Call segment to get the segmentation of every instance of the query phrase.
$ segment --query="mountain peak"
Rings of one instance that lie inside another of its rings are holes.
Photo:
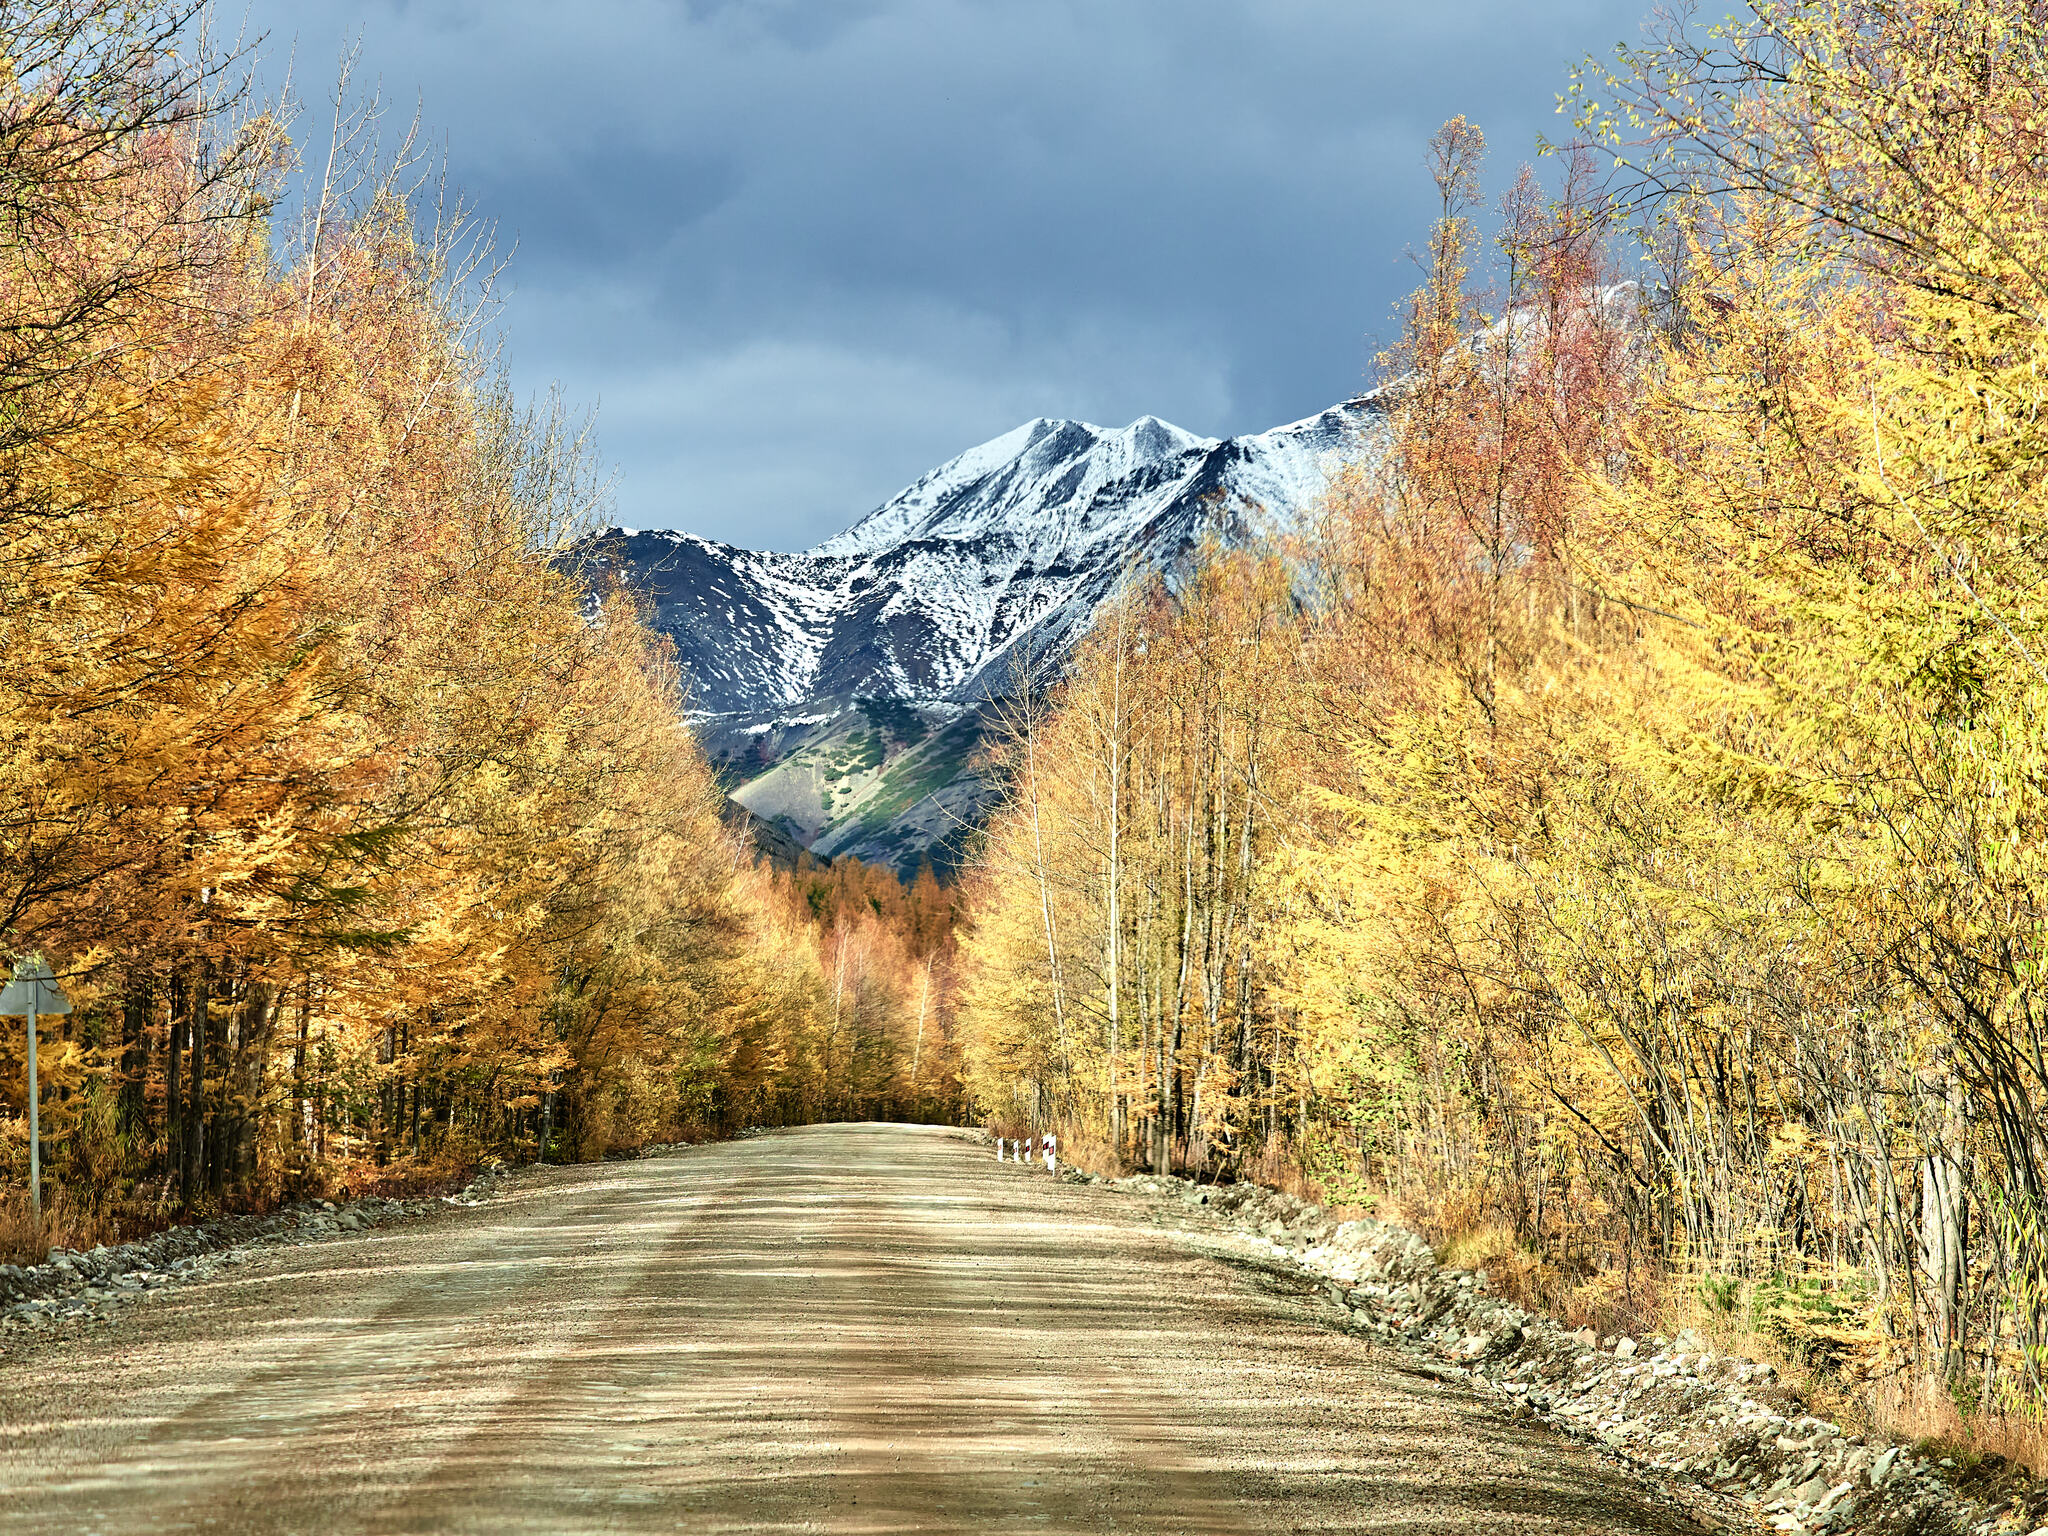
[[[1358,401],[1253,437],[1204,439],[1148,414],[1119,429],[1039,417],[948,460],[836,537],[799,554],[745,550],[688,535],[607,541],[598,552],[644,588],[693,683],[693,715],[710,751],[736,780],[735,799],[819,851],[884,857],[912,868],[938,837],[958,834],[973,797],[961,787],[981,708],[1007,685],[1014,656],[1057,661],[1076,643],[1133,564],[1171,572],[1184,568],[1207,537],[1240,538],[1253,528],[1290,522],[1320,498],[1332,460],[1357,450],[1379,416],[1374,402]],[[878,787],[901,751],[920,793]]]

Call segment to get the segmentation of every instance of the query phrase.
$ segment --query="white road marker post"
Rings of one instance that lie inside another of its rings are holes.
[[[10,982],[0,990],[0,1016],[26,1016],[27,1029],[27,1067],[30,1132],[30,1184],[32,1215],[40,1235],[39,1090],[37,1076],[37,1016],[71,1014],[72,1004],[41,956],[31,956],[15,965]]]
[[[1057,1136],[1048,1133],[1044,1138],[1044,1159],[1046,1170],[1051,1174],[1057,1174]]]

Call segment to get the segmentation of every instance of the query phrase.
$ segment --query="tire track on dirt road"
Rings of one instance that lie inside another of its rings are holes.
[[[628,1164],[528,1171],[493,1205],[318,1248],[258,1252],[241,1272],[128,1316],[109,1334],[35,1348],[0,1365],[0,1531],[283,1533],[756,1531],[1189,1532],[1640,1533],[1671,1536],[1698,1529],[1581,1447],[1505,1416],[1469,1392],[1413,1375],[1364,1340],[1328,1328],[1314,1299],[1236,1264],[1210,1235],[1162,1226],[1138,1198],[1054,1181],[937,1128],[825,1125]]]
[[[654,1206],[663,1229],[680,1236],[733,1202],[734,1188],[711,1180],[677,1187],[647,1165],[556,1171],[504,1208],[451,1212],[422,1226],[258,1256],[240,1273],[178,1294],[107,1336],[44,1353],[54,1369],[44,1382],[24,1382],[23,1398],[49,1401],[57,1410],[38,1421],[12,1411],[11,1393],[0,1391],[0,1531],[31,1530],[349,1530],[433,1468],[466,1427],[566,1349],[605,1295],[633,1284],[635,1267],[614,1258],[621,1240],[647,1219],[649,1186],[667,1190]],[[8,1497],[7,1467],[17,1457],[46,1464],[31,1501]],[[101,1383],[118,1384],[111,1403],[97,1400]],[[129,1332],[154,1339],[135,1348]]]

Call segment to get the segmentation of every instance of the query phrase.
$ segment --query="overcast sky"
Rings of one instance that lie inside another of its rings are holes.
[[[1463,112],[1489,134],[1495,190],[1544,133],[1567,135],[1554,106],[1573,59],[1638,38],[1649,0],[559,0],[253,0],[248,15],[277,68],[294,50],[307,138],[343,46],[361,36],[360,82],[423,117],[463,189],[518,243],[503,320],[515,382],[526,393],[559,380],[574,400],[597,406],[602,454],[617,470],[617,519],[628,526],[681,528],[752,547],[802,548],[836,532],[935,465],[1034,416],[1075,417],[1114,427],[1149,412],[1206,435],[1256,431],[1316,412],[1362,387],[1430,217],[1423,142],[1445,117]]]

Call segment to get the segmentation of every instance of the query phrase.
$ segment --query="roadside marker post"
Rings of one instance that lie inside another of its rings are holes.
[[[40,1175],[39,1098],[37,1068],[37,1021],[39,1015],[69,1015],[73,1005],[41,956],[30,956],[14,966],[11,980],[0,991],[0,1016],[25,1016],[27,1028],[27,1067],[30,1134],[30,1185],[32,1214],[40,1231]]]
[[[1011,1156],[1012,1138],[994,1137],[999,1163],[1013,1160],[1019,1164],[1030,1164],[1042,1156],[1047,1173],[1057,1174],[1057,1136],[1051,1133],[1043,1133],[1035,1137],[1016,1138],[1014,1142],[1014,1160]]]

